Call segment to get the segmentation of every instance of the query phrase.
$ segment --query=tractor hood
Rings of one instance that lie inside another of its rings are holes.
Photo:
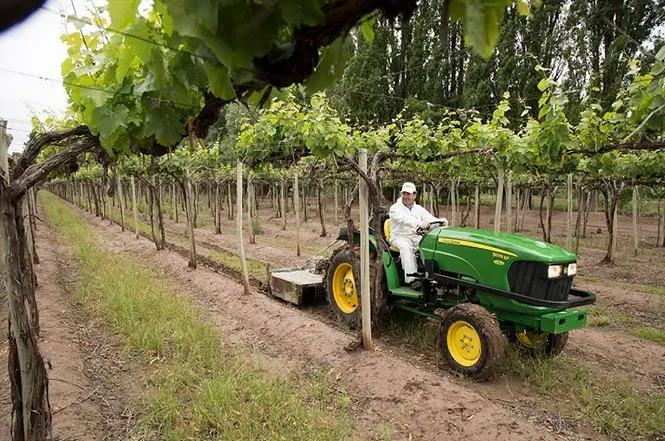
[[[485,230],[479,230],[468,228],[446,227],[433,229],[423,240],[423,246],[427,241],[433,249],[442,244],[467,249],[484,250],[501,255],[504,258],[509,257],[517,260],[539,262],[550,264],[558,263],[562,264],[576,262],[576,255],[557,246],[541,241],[520,235],[505,233],[497,233]]]

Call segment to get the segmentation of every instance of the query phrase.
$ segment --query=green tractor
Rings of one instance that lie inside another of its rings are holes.
[[[575,308],[595,303],[596,295],[571,287],[577,270],[576,255],[551,244],[518,235],[465,228],[448,227],[433,223],[430,232],[418,231],[422,236],[417,254],[422,290],[413,290],[405,284],[398,249],[389,246],[390,219],[385,219],[383,235],[377,236],[370,228],[370,252],[377,253],[377,240],[384,241],[385,248],[382,257],[384,272],[383,288],[388,291],[389,305],[440,320],[438,343],[440,360],[445,362],[456,372],[478,379],[486,379],[492,376],[503,361],[506,338],[517,342],[529,352],[555,356],[562,351],[568,339],[569,331],[584,327],[587,321],[587,311]],[[324,278],[324,285],[328,299],[338,319],[355,328],[359,322],[360,307],[358,259],[351,255],[352,251],[346,246],[334,251]],[[348,236],[346,229],[341,229],[338,239],[346,240]],[[354,243],[360,245],[360,232],[354,231]]]

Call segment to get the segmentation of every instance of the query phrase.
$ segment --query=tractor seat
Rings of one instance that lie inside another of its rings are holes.
[[[390,243],[390,231],[391,219],[389,218],[385,220],[384,225],[384,233],[386,240],[386,242]],[[392,252],[399,253],[399,249],[393,246],[389,245],[389,250]]]

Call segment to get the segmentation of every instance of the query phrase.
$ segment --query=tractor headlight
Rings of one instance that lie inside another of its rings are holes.
[[[548,268],[548,278],[557,278],[561,276],[562,274],[563,269],[562,265],[550,265]]]
[[[576,263],[572,263],[568,265],[567,274],[569,276],[573,276],[575,275],[577,271],[577,267]]]

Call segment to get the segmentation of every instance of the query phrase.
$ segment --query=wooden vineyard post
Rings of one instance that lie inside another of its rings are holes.
[[[360,247],[360,274],[362,325],[362,336],[363,346],[365,350],[372,350],[371,319],[370,284],[369,234],[368,197],[368,185],[362,177],[359,177],[359,192],[360,226],[361,240]],[[367,173],[367,149],[359,149],[359,166],[362,171]]]
[[[112,188],[111,185],[110,183],[107,189],[105,184],[104,187],[102,191],[105,193],[106,197],[106,202],[105,207],[107,206],[108,207],[107,212],[107,216],[109,220],[109,225],[113,225],[113,212],[112,197],[108,195],[108,189]],[[103,180],[103,184],[107,181]]]
[[[186,169],[185,185],[186,195],[185,194],[187,217],[187,230],[190,248],[190,258],[188,264],[189,268],[196,268],[196,253],[194,233],[194,213],[193,194],[191,182],[191,173],[189,168]]]
[[[567,176],[567,204],[566,239],[566,250],[571,251],[572,247],[572,210],[573,206],[572,202],[573,192],[573,176],[571,172]]]
[[[121,229],[124,233],[125,230],[124,213],[124,205],[123,190],[121,181],[118,177],[117,182],[117,191],[120,211]]]
[[[132,203],[133,213],[135,228],[135,234],[137,241],[139,238],[139,228],[137,203],[136,192],[135,177],[132,175],[130,179],[131,185],[131,191]]]
[[[633,184],[632,205],[632,219],[633,241],[633,246],[634,254],[637,255],[639,246],[637,225],[638,207],[637,203],[638,201],[638,186]]]
[[[500,228],[502,207],[503,192],[504,182],[504,170],[502,166],[498,166],[498,179],[496,199],[495,207],[494,230],[496,233],[500,232]]]
[[[238,161],[237,164],[237,174],[236,197],[236,208],[237,206],[236,214],[237,228],[236,233],[238,242],[241,264],[244,293],[246,295],[250,295],[248,272],[243,240],[242,229],[242,207],[243,185],[242,171],[243,167],[242,162]]]
[[[252,222],[252,199],[253,195],[252,184],[252,177],[251,172],[247,172],[247,183],[246,196],[247,208],[247,219],[249,239],[249,244],[255,244],[255,238],[253,233]]]
[[[296,220],[296,256],[300,257],[301,253],[300,248],[300,205],[299,194],[298,173],[298,168],[294,168],[295,172],[294,179],[294,208]]]
[[[287,210],[286,206],[285,187],[286,183],[282,180],[280,189],[281,205],[282,219],[283,221],[282,230],[286,230],[287,222]]]
[[[617,237],[618,227],[618,202],[615,204],[612,216],[613,216],[612,230],[611,255],[612,257],[610,261],[612,264],[615,258],[616,252]],[[618,200],[618,195],[617,198]]]
[[[336,179],[334,181],[334,221],[335,227],[337,227],[339,222],[338,217],[338,183]]]
[[[451,209],[450,226],[455,226],[457,222],[457,217],[456,194],[456,180],[453,176],[450,179],[450,197]]]
[[[512,171],[509,171],[507,176],[506,195],[506,223],[507,221],[506,230],[509,233],[513,233],[512,208]]]

